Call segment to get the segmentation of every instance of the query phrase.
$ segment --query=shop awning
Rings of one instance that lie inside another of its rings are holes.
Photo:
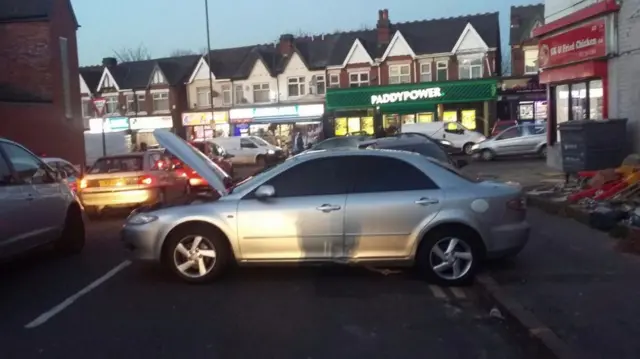
[[[382,112],[397,112],[401,110],[407,112],[415,112],[430,111],[436,104],[491,101],[496,99],[497,79],[485,79],[418,83],[414,84],[402,84],[386,86],[377,86],[340,89],[329,88],[326,97],[326,108],[330,110],[351,109],[361,109],[379,107]]]

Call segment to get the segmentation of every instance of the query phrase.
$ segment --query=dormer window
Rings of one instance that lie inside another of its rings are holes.
[[[166,82],[163,75],[162,75],[161,71],[157,70],[154,73],[151,84],[154,85],[159,85],[166,84]]]

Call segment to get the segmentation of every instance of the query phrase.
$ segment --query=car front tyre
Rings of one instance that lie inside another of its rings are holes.
[[[195,224],[180,228],[170,233],[163,255],[163,263],[177,277],[184,281],[197,284],[211,281],[221,276],[228,265],[232,256],[228,242],[219,231],[206,225]]]
[[[55,250],[64,255],[71,255],[80,253],[84,247],[86,238],[84,222],[81,210],[77,207],[73,207],[68,210],[62,234],[54,244]]]
[[[420,273],[429,282],[444,286],[458,286],[471,284],[477,270],[482,251],[478,243],[478,239],[470,230],[460,229],[448,228],[445,230],[437,230],[428,234],[420,245],[418,253],[416,254],[417,266]]]
[[[481,152],[481,158],[485,161],[490,161],[494,159],[495,158],[495,154],[490,150],[486,149]]]

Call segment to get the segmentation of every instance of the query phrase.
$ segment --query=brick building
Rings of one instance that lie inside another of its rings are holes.
[[[80,91],[76,32],[79,26],[71,4],[69,0],[1,0],[0,5],[0,69],[0,113],[2,117],[0,124],[0,136],[19,142],[36,152],[65,158],[74,163],[80,164],[84,162],[84,145],[81,112]]]

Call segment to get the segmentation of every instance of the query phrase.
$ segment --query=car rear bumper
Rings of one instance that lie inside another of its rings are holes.
[[[143,189],[119,191],[99,192],[81,192],[78,195],[83,206],[108,207],[126,207],[138,205],[151,204],[158,202],[160,190],[156,188],[152,188],[150,189]]]
[[[524,221],[522,222],[498,226],[491,229],[491,238],[490,245],[487,249],[487,259],[493,259],[507,257],[516,255],[523,249],[529,240],[530,230],[530,226],[528,222]]]
[[[132,258],[141,261],[151,261],[156,262],[160,261],[161,251],[161,244],[158,240],[158,228],[152,224],[147,225],[133,226],[124,226],[121,231],[121,240],[125,248],[129,250]]]

